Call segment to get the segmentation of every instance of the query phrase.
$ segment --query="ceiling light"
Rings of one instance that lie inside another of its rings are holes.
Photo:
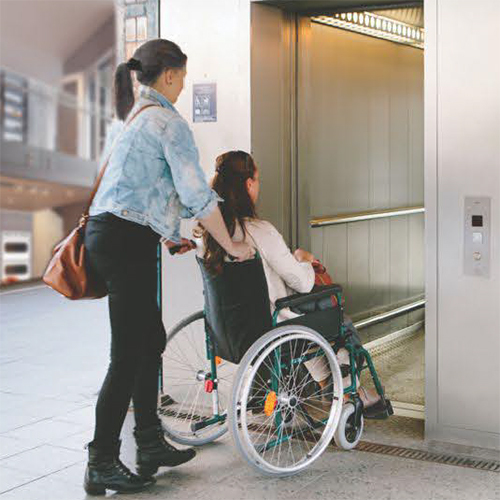
[[[359,33],[366,35],[391,41],[411,46],[422,49],[424,48],[424,32],[423,28],[405,23],[397,20],[369,12],[365,12],[359,13],[337,13],[332,16],[316,16],[311,18],[312,22],[323,24]]]

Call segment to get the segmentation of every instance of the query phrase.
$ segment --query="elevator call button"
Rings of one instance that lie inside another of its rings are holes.
[[[467,275],[489,277],[490,269],[490,215],[491,199],[486,197],[465,197],[464,230],[464,273]]]
[[[482,233],[476,232],[474,232],[472,236],[473,236],[472,241],[473,239],[473,243],[482,243]]]

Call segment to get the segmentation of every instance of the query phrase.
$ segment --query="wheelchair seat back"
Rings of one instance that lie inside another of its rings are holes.
[[[261,259],[257,258],[242,262],[224,262],[222,273],[215,275],[206,270],[203,259],[196,257],[201,271],[203,281],[205,305],[205,316],[206,328],[214,344],[216,355],[230,362],[238,363],[251,345],[264,334],[272,329],[272,321],[267,283]]]

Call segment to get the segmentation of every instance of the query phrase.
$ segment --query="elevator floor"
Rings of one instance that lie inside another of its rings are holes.
[[[389,398],[393,401],[424,406],[424,329],[422,328],[397,340],[389,342],[373,350],[372,355],[377,372]],[[361,379],[362,384],[369,386],[371,382],[369,374],[366,370]]]

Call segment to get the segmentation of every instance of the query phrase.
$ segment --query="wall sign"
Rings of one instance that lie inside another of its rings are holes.
[[[208,83],[204,84],[193,84],[193,122],[217,122],[217,106],[216,83]]]

